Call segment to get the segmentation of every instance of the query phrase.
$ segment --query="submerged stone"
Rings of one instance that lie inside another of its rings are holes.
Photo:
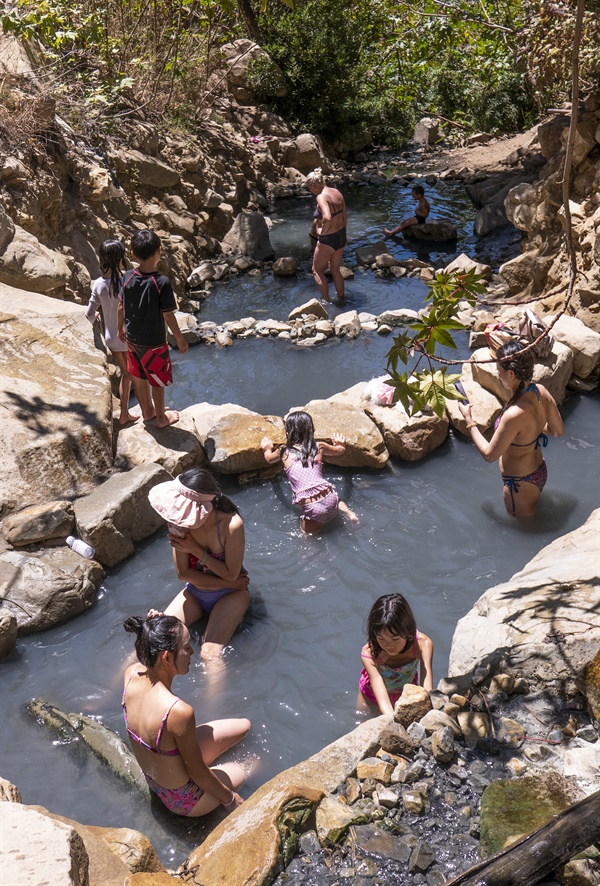
[[[581,794],[574,784],[554,771],[516,779],[494,781],[485,790],[482,798],[480,851],[482,857],[486,858],[501,850],[515,837],[528,834],[540,827],[581,798]]]

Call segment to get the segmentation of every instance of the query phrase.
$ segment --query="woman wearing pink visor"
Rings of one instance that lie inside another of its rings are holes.
[[[234,503],[220,492],[219,487],[210,472],[201,468],[192,468],[173,480],[155,486],[149,493],[149,500],[154,509],[169,523],[169,538],[178,577],[186,583],[185,587],[164,610],[164,614],[178,617],[187,627],[206,615],[208,619],[200,654],[205,663],[219,662],[224,648],[231,638],[249,605],[248,576],[243,567],[245,539],[243,522]]]

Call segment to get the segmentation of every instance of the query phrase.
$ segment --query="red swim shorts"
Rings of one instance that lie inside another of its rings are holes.
[[[152,387],[165,387],[172,384],[172,369],[169,350],[169,345],[165,344],[154,348],[128,343],[128,354],[127,367],[130,374],[139,379],[147,380]]]

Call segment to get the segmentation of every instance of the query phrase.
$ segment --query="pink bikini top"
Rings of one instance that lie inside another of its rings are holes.
[[[154,747],[145,742],[142,738],[133,732],[128,726],[126,706],[126,690],[134,674],[132,672],[124,689],[122,701],[121,703],[127,732],[130,738],[138,744],[153,753],[164,756],[176,756],[180,755],[179,749],[163,750],[159,748],[159,745],[168,716],[172,708],[180,699],[175,699],[162,718]]]

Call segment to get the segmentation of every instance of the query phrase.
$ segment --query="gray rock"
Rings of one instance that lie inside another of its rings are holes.
[[[413,141],[419,145],[430,145],[435,144],[439,137],[439,120],[429,117],[424,117],[417,122],[413,134]]]
[[[119,172],[126,173],[133,168],[138,183],[153,188],[163,189],[175,187],[180,181],[179,173],[163,161],[155,157],[133,150],[119,152],[115,159],[115,166]]]
[[[335,335],[339,337],[346,337],[350,339],[356,338],[359,334],[361,330],[361,324],[357,312],[354,310],[337,315],[333,321]]]
[[[9,884],[37,884],[46,883],[82,886],[89,883],[89,857],[81,837],[73,828],[31,808],[17,803],[5,803],[3,807],[0,823],[0,840],[2,845],[3,859],[2,869],[3,881]]]
[[[381,747],[386,751],[393,754],[404,756],[411,756],[414,752],[414,742],[402,725],[394,722],[386,726],[382,732],[380,740]]]
[[[417,744],[421,742],[426,736],[426,731],[424,726],[419,722],[412,722],[407,728],[407,733],[413,741]]]
[[[35,236],[17,225],[13,236],[0,256],[0,283],[38,293],[47,293],[52,290],[63,290],[71,278],[71,270],[64,256],[41,244]]]
[[[422,241],[433,242],[446,242],[456,240],[458,233],[456,226],[450,222],[439,220],[430,220],[421,225],[414,225],[404,229],[403,233],[405,237]]]
[[[41,551],[34,555],[14,550],[0,554],[0,572],[2,579],[0,586],[0,595],[3,599],[2,607],[15,615],[18,627],[18,636],[23,636],[50,628],[78,615],[92,606],[96,598],[96,590],[104,574],[102,567],[94,560],[86,560],[66,547]]]
[[[3,608],[0,612],[0,661],[6,657],[12,650],[16,643],[18,628],[16,616]]]
[[[297,272],[297,260],[292,257],[281,257],[274,262],[273,269],[274,276],[280,276],[284,277],[291,276],[295,276]]]
[[[432,734],[436,731],[449,726],[455,737],[460,738],[462,733],[461,728],[456,721],[452,720],[444,711],[431,710],[421,718],[420,722],[428,734]]]
[[[14,546],[21,546],[33,544],[47,539],[60,538],[65,538],[70,535],[74,526],[74,515],[72,503],[64,500],[30,507],[8,517],[3,521],[2,531],[7,541]]]
[[[359,266],[368,267],[374,264],[378,255],[388,254],[388,248],[385,241],[381,241],[368,247],[361,247],[356,250],[356,261]]]
[[[153,486],[172,478],[163,468],[154,464],[141,464],[124,474],[114,474],[93,492],[75,501],[75,513],[78,535],[96,550],[96,556],[105,566],[113,566],[130,556],[135,551],[135,544],[150,536],[165,524],[163,520],[151,506],[148,500],[148,492]]]
[[[407,308],[402,308],[383,312],[377,319],[378,324],[382,325],[382,324],[394,327],[399,326],[404,326],[408,323],[413,322],[418,319],[418,312]]]
[[[224,243],[256,261],[263,261],[272,259],[275,255],[269,236],[269,230],[262,213],[255,211],[245,211],[236,216],[232,227],[223,239]]]
[[[425,841],[420,841],[414,849],[410,857],[408,868],[409,872],[419,871],[423,872],[427,870],[435,860],[436,856],[434,851]]]
[[[451,728],[447,726],[434,732],[432,736],[432,749],[433,755],[438,762],[445,763],[449,762],[453,759],[455,751],[454,738],[454,734]]]

